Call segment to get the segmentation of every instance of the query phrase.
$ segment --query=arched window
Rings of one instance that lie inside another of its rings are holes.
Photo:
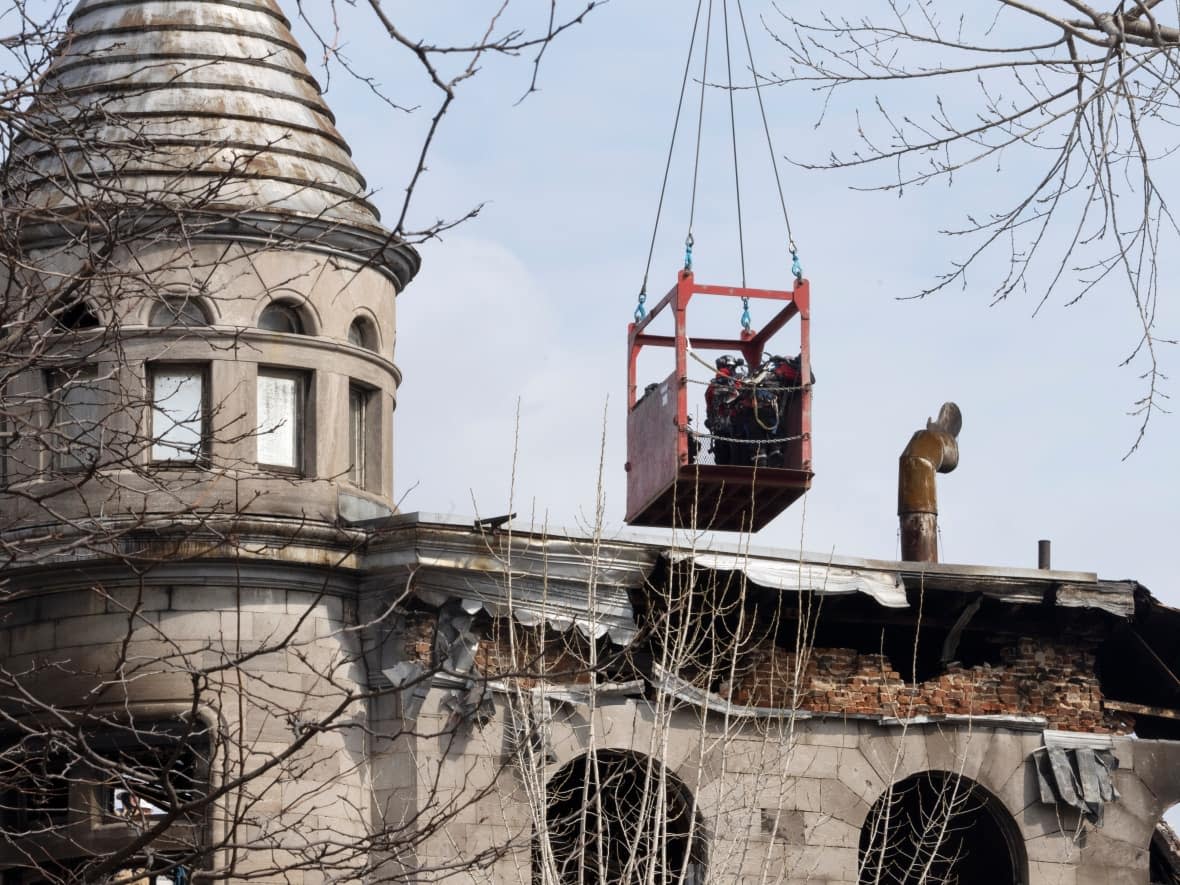
[[[969,779],[950,772],[930,771],[914,775],[895,784],[878,799],[867,816],[860,836],[859,875],[860,885],[909,885],[913,883],[955,883],[959,885],[1023,885],[1026,881],[1027,862],[1018,829],[1007,810],[990,792]]]
[[[1149,846],[1149,882],[1154,883],[1174,883],[1180,880],[1180,838],[1173,827],[1165,819],[1161,819],[1153,831]]]
[[[378,349],[376,330],[371,321],[364,317],[357,317],[351,324],[348,331],[348,341],[352,345],[374,351]]]
[[[207,325],[209,321],[204,309],[198,300],[190,297],[180,296],[166,296],[162,301],[153,307],[149,322],[152,327],[191,327]]]
[[[258,326],[261,330],[293,334],[305,334],[305,324],[298,308],[290,303],[282,302],[272,302],[263,310],[258,322]]]
[[[96,313],[92,309],[84,300],[60,303],[53,312],[55,322],[59,330],[74,331],[96,328],[101,325]]]
[[[537,838],[534,850],[534,881],[558,882],[562,885],[698,885],[704,881],[706,845],[694,798],[686,786],[655,761],[635,753],[605,750],[588,753],[566,765],[554,776],[548,785],[545,836]]]

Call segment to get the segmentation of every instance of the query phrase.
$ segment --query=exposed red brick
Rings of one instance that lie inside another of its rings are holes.
[[[801,655],[766,643],[750,654],[729,696],[736,703],[760,706],[787,707],[815,712],[909,717],[919,715],[1035,715],[1045,717],[1052,728],[1080,731],[1125,733],[1133,729],[1133,722],[1102,710],[1102,692],[1096,675],[1093,647],[1079,643],[1070,645],[1045,640],[1021,639],[1001,652],[1000,666],[984,664],[966,668],[954,663],[938,677],[916,685],[906,685],[883,654],[859,654],[853,649],[818,648]]]

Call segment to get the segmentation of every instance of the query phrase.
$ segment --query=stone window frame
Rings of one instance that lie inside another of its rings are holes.
[[[55,445],[45,447],[50,470],[55,473],[77,473],[93,470],[100,461],[105,447],[101,414],[103,386],[100,382],[98,368],[93,363],[47,369],[43,375],[46,394],[45,429],[50,438],[55,440]],[[69,394],[88,389],[95,391],[94,401],[88,403],[70,403],[67,399]],[[55,439],[57,432],[69,424],[76,424],[83,428],[90,424],[91,428],[78,430],[71,436],[68,432]],[[80,406],[93,407],[93,416],[74,416],[69,410]],[[75,449],[91,451],[85,458],[75,454]],[[63,413],[69,419],[62,422]]]
[[[294,476],[305,476],[308,472],[308,454],[314,448],[314,412],[311,401],[314,379],[314,372],[280,365],[260,364],[257,368],[255,402],[255,425],[254,434],[256,442],[255,462],[261,470]],[[263,461],[261,455],[261,437],[273,431],[265,431],[261,426],[261,417],[258,401],[262,378],[290,379],[295,382],[295,397],[294,414],[291,419],[294,429],[294,465],[287,465]]]
[[[203,466],[209,463],[212,442],[211,435],[211,364],[205,361],[179,361],[153,360],[146,364],[145,376],[147,396],[146,434],[148,461],[155,467],[179,466]],[[155,381],[156,375],[168,371],[191,370],[200,380],[201,386],[200,439],[197,450],[192,458],[162,458],[156,456],[156,449],[163,437],[157,434],[155,423],[157,415]]]
[[[348,448],[349,462],[345,476],[348,482],[358,489],[370,492],[377,492],[381,484],[381,454],[383,449],[380,390],[372,385],[353,379],[348,380]],[[356,414],[358,404],[360,408],[360,415]]]
[[[10,450],[16,439],[16,433],[13,419],[10,413],[9,386],[11,379],[0,382],[0,491],[7,489],[11,483]]]

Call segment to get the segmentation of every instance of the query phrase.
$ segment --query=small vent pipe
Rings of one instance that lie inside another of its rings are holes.
[[[1038,540],[1038,569],[1043,570],[1047,570],[1051,569],[1051,541],[1046,539]]]
[[[962,426],[961,412],[954,402],[946,402],[941,408],[937,420],[928,420],[926,429],[915,433],[899,458],[898,509],[901,537],[901,558],[907,561],[938,562],[936,473],[948,473],[955,469],[960,459],[957,438]]]

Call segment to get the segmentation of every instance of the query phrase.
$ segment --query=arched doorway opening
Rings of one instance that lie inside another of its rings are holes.
[[[859,862],[859,885],[1024,885],[1027,881],[1027,861],[1021,837],[1010,814],[991,793],[970,779],[948,772],[930,771],[914,775],[896,783],[880,797],[869,812],[861,832]]]
[[[598,750],[579,757],[561,768],[548,783],[544,839],[539,833],[534,846],[534,884],[541,885],[698,885],[704,881],[706,846],[699,813],[690,790],[658,762],[641,754],[615,750]]]

